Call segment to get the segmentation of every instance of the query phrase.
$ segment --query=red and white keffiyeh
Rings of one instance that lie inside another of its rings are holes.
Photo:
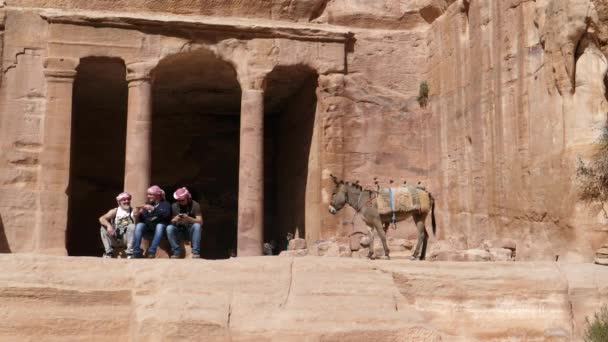
[[[183,187],[178,189],[174,192],[173,196],[176,200],[191,199],[191,195],[187,188],[185,187]]]
[[[148,187],[147,194],[149,194],[159,196],[161,196],[162,199],[165,199],[165,193],[163,189],[156,185],[154,185],[149,188]]]
[[[126,200],[131,200],[132,198],[132,197],[129,193],[125,192],[123,192],[116,196],[117,203],[118,202]]]

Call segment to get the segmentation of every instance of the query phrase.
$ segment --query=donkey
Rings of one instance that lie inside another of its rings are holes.
[[[381,240],[387,258],[390,259],[389,255],[390,251],[388,247],[385,234],[393,220],[393,215],[389,214],[379,214],[378,207],[376,201],[378,194],[376,191],[364,189],[356,183],[351,183],[338,180],[335,176],[331,175],[335,185],[329,207],[329,213],[335,214],[347,204],[351,206],[356,212],[361,214],[363,220],[370,229],[375,229]],[[395,212],[394,217],[395,221],[402,221],[412,216],[415,222],[418,232],[418,240],[413,254],[411,260],[424,260],[426,252],[428,236],[425,225],[426,218],[429,213],[428,208],[427,210],[403,212]],[[434,199],[430,193],[425,190],[424,192],[428,197],[431,209],[431,213],[433,234],[435,235],[436,231],[436,225],[434,211]],[[373,258],[373,234],[371,230],[369,235],[371,248],[368,257]]]

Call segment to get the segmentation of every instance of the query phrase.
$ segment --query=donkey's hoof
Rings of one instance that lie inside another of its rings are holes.
[[[410,256],[408,259],[413,261],[418,260],[418,258],[414,256]]]

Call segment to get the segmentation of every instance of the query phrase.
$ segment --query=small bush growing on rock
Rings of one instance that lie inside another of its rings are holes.
[[[593,321],[589,321],[586,317],[586,329],[583,337],[585,342],[604,342],[608,341],[608,306],[604,305],[600,310],[600,311],[595,313]]]
[[[417,98],[418,103],[419,103],[422,108],[426,107],[428,103],[429,89],[428,82],[424,81],[420,83],[419,90],[419,94]]]
[[[601,136],[598,140],[595,153],[592,157],[592,160],[588,163],[583,162],[579,156],[577,168],[577,178],[579,181],[579,199],[586,201],[600,201],[603,205],[608,199],[608,126],[603,131]]]

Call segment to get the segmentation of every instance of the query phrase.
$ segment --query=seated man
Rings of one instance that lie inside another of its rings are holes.
[[[202,226],[203,220],[199,203],[193,201],[188,189],[184,187],[175,191],[173,196],[178,201],[172,204],[172,211],[173,217],[170,224],[167,228],[167,235],[171,246],[172,252],[171,258],[179,258],[181,254],[180,245],[180,239],[185,240],[190,240],[192,249],[192,258],[200,258],[200,243],[202,231]]]
[[[135,218],[130,204],[131,198],[130,193],[122,192],[116,198],[119,207],[111,209],[105,214],[100,217],[99,221],[102,225],[100,229],[101,237],[104,247],[104,258],[113,258],[113,247],[126,247],[126,251],[127,257],[131,257],[133,253],[132,244]]]
[[[165,199],[165,192],[159,187],[155,185],[147,189],[147,200],[146,204],[140,207],[136,207],[134,214],[138,222],[135,227],[133,239],[133,253],[135,258],[142,258],[141,243],[142,238],[145,234],[149,236],[153,233],[153,237],[147,252],[147,258],[155,258],[158,246],[163,236],[165,229],[171,218],[171,206]]]

